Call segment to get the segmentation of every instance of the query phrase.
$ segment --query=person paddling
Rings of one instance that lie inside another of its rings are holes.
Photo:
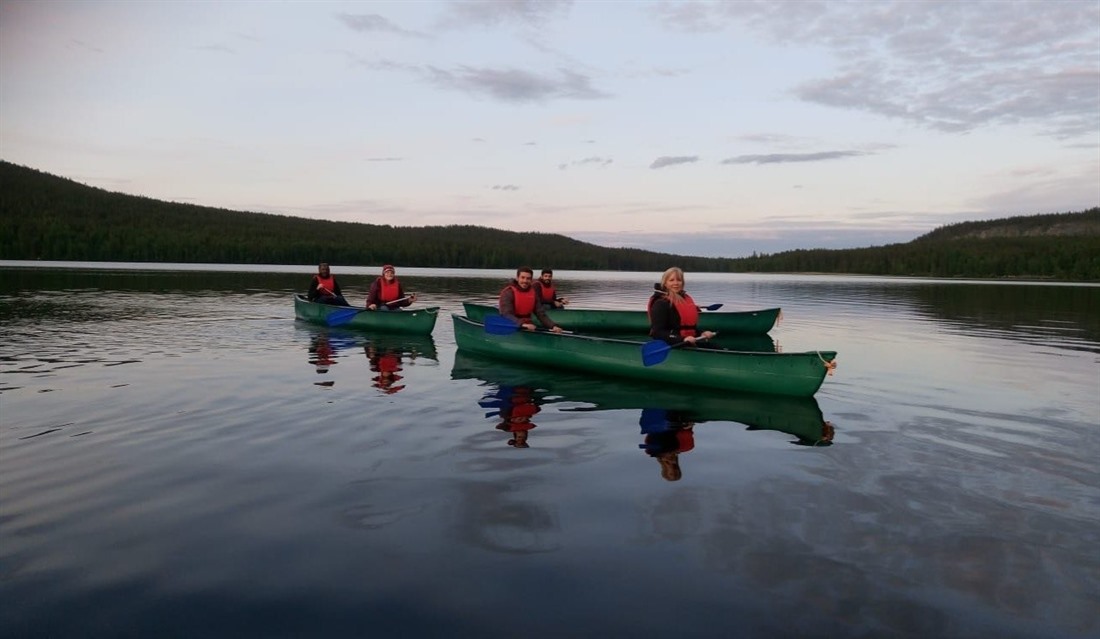
[[[538,280],[534,282],[534,287],[539,304],[546,309],[560,309],[565,307],[569,302],[567,298],[558,296],[557,290],[553,283],[553,270],[548,268],[542,270]]]
[[[386,263],[382,270],[382,276],[376,279],[371,285],[366,302],[367,310],[398,310],[402,307],[407,307],[416,301],[416,295],[406,293],[396,276],[394,266]]]
[[[561,327],[551,320],[538,302],[533,284],[533,269],[524,265],[516,270],[516,276],[500,293],[498,303],[498,310],[500,315],[521,326],[525,330],[533,331],[536,327],[532,320],[533,314],[543,326],[555,332],[562,332]]]
[[[323,262],[318,265],[318,272],[311,280],[307,293],[307,299],[312,302],[316,302],[324,304],[343,306],[349,306],[336,279],[331,273],[329,264]]]
[[[710,331],[699,332],[697,326],[700,312],[697,304],[684,289],[685,281],[683,270],[678,267],[671,267],[664,272],[659,285],[649,300],[647,310],[651,326],[649,334],[653,338],[662,340],[670,344],[685,343],[689,345],[696,345],[698,340],[705,340],[711,338],[716,334]]]

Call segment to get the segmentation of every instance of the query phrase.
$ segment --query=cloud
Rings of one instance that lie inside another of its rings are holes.
[[[518,191],[520,187],[513,185],[510,184],[506,185],[495,185],[491,187],[492,190],[509,191]]]
[[[439,21],[439,26],[447,28],[459,28],[469,26],[489,27],[510,23],[516,23],[528,26],[541,26],[558,15],[566,15],[574,2],[570,0],[464,0],[450,3],[445,14]]]
[[[558,167],[560,170],[564,170],[571,166],[581,166],[588,165],[607,166],[613,163],[613,159],[597,156],[593,156],[572,161],[571,162],[559,164]]]
[[[581,99],[604,99],[612,96],[592,87],[587,76],[565,69],[559,69],[557,76],[546,76],[519,69],[499,69],[462,66],[450,71],[431,66],[425,68],[424,73],[429,82],[441,88],[482,95],[508,102],[541,102],[552,99],[564,98]]]
[[[235,50],[228,46],[223,44],[210,44],[193,47],[197,50],[216,53],[235,54]]]
[[[963,133],[987,126],[1033,126],[1046,136],[1063,139],[1095,134],[1100,127],[1100,61],[1095,53],[1100,46],[1100,3],[1092,2],[945,2],[907,2],[841,3],[804,1],[796,3],[744,2],[658,6],[654,12],[661,25],[676,31],[710,31],[735,25],[770,36],[779,44],[821,48],[837,61],[837,72],[792,86],[792,94],[806,102],[864,112],[946,132]]]
[[[104,49],[81,40],[71,39],[66,47],[74,47],[79,48],[85,51],[90,51],[96,53],[103,53]]]
[[[367,33],[388,33],[411,38],[426,39],[431,37],[424,33],[405,29],[378,14],[357,14],[339,13],[334,17],[349,28],[355,31]]]
[[[658,169],[668,166],[680,164],[693,163],[699,161],[699,156],[661,156],[654,160],[649,168],[654,169]]]
[[[831,151],[827,152],[805,153],[787,153],[744,155],[723,159],[720,164],[764,164],[810,162],[830,160],[870,155],[866,152],[856,151]]]

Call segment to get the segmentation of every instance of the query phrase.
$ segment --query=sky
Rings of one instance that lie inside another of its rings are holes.
[[[605,246],[626,246],[686,255],[732,257],[802,248],[852,248],[908,241],[945,224],[1100,207],[1100,0],[848,2],[687,2],[508,0],[452,2],[144,2],[0,0],[0,158],[107,190],[221,208],[397,226],[472,225],[556,233]]]

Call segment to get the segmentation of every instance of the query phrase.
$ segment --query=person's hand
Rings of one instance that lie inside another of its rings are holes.
[[[535,325],[532,323],[529,322],[521,324],[521,326],[524,330],[533,331],[536,329]]]
[[[551,330],[552,332],[559,333],[563,332],[563,329],[559,326],[555,325]]]
[[[367,306],[368,309],[373,311],[376,310],[377,310],[377,304],[371,304]]]
[[[694,345],[696,342],[696,338],[693,336],[688,336],[683,338],[683,342],[690,345]]]
[[[568,305],[570,303],[568,299],[569,298],[562,298],[560,301],[562,306]]]
[[[417,298],[416,294],[411,294],[407,297],[410,302],[414,302],[418,299]]]
[[[716,333],[709,331],[704,331],[701,336],[702,339],[710,339],[714,337]]]

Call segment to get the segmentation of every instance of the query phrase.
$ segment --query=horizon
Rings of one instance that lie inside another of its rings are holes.
[[[1025,2],[998,5],[993,13],[982,2],[936,3],[586,3],[516,0],[507,2],[332,2],[271,5],[97,2],[4,3],[0,23],[0,144],[6,160],[97,188],[176,203],[333,221],[425,227],[459,225],[554,233],[595,245],[701,257],[738,257],[791,250],[863,248],[908,242],[941,226],[961,222],[1089,210],[1100,202],[1100,2]]]

